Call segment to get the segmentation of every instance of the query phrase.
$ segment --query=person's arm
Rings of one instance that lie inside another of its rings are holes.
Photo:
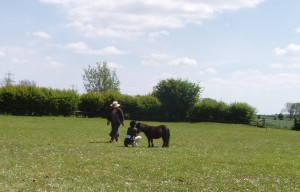
[[[107,125],[109,125],[111,121],[111,109],[109,109],[107,113]]]
[[[121,123],[123,127],[124,125],[124,116],[123,112],[121,108],[117,108],[120,110],[118,110],[119,112],[119,116],[120,120],[119,118],[120,123],[120,125]]]

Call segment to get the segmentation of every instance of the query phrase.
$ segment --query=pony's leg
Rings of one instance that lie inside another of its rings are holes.
[[[167,137],[164,138],[164,143],[163,147],[169,147],[169,138]]]
[[[169,129],[168,131],[167,129],[166,133],[163,138],[164,142],[164,147],[169,147],[170,133]]]
[[[166,140],[167,139],[163,138],[163,143],[162,147],[166,147]]]
[[[169,138],[170,137],[166,136],[164,137],[163,138],[163,146],[161,147],[169,147]]]
[[[148,147],[150,147],[150,139],[148,139]]]
[[[169,147],[169,138],[167,138],[166,143],[166,147]]]
[[[162,147],[165,147],[166,145],[166,137],[164,136],[162,136],[163,143]]]

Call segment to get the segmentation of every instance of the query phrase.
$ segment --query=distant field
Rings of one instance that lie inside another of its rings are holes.
[[[28,117],[0,116],[0,191],[11,192],[22,191],[76,191],[80,192],[95,191],[273,191],[300,191],[300,132],[283,129],[264,129],[241,125],[210,123],[164,123],[171,128],[171,139],[169,148],[161,148],[162,140],[154,140],[155,148],[147,148],[147,142],[143,133],[139,148],[123,148],[123,141],[129,121],[122,128],[121,139],[120,143],[108,143],[109,138],[108,134],[110,129],[106,124],[104,119],[96,118]],[[149,124],[160,124],[153,122]]]
[[[261,116],[261,118],[259,120],[261,123],[264,118],[265,120],[265,126],[268,128],[281,128],[292,129],[294,125],[294,119],[289,119],[291,118],[286,117],[282,120],[278,119],[278,117],[274,118],[274,116]]]

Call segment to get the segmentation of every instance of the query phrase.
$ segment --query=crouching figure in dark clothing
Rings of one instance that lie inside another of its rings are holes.
[[[137,129],[135,127],[136,123],[135,121],[131,121],[130,123],[130,127],[127,130],[126,136],[124,142],[124,146],[127,147],[129,146],[127,145],[132,145],[133,147],[137,146],[138,141],[141,139],[141,136],[137,136]]]

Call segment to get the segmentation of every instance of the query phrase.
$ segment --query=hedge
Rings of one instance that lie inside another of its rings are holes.
[[[68,116],[72,115],[77,109],[79,99],[79,95],[75,91],[41,88],[34,86],[20,85],[15,86],[6,86],[0,88],[0,114],[23,115],[35,115],[42,116],[40,115]]]
[[[79,114],[84,117],[105,117],[111,103],[115,100],[120,103],[125,115],[125,119],[131,119],[149,121],[163,121],[162,116],[163,117],[162,105],[158,98],[152,95],[134,96],[124,95],[117,91],[110,91],[103,93],[90,92],[80,95],[76,92],[71,90],[61,90],[49,88],[38,87],[31,85],[18,85],[16,86],[8,86],[0,87],[0,114],[48,116],[69,116]],[[182,120],[196,122],[201,122],[205,121],[210,122],[214,121],[215,122],[238,123],[249,124],[255,113],[255,109],[246,103],[233,103],[229,105],[223,102],[219,102],[212,99],[206,98],[196,104],[188,113],[186,117],[176,117]],[[178,119],[174,119],[174,121],[178,121]]]

